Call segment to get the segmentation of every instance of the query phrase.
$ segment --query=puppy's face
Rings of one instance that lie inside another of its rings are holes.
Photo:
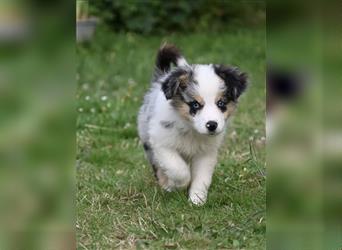
[[[187,120],[196,131],[201,134],[215,135],[221,133],[224,129],[227,121],[234,111],[239,97],[246,87],[246,75],[240,72],[235,68],[228,67],[220,65],[194,65],[196,66],[179,67],[174,69],[162,82],[162,90],[164,91],[166,98],[170,100],[172,105],[183,119]]]

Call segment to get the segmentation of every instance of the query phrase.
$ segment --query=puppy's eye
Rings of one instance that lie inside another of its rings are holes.
[[[195,115],[197,112],[198,111],[201,109],[202,109],[203,105],[202,106],[199,102],[195,101],[191,101],[193,102],[189,102],[188,104],[190,108],[189,112],[190,112],[191,115]]]
[[[194,101],[190,103],[191,108],[196,110],[200,108],[202,106],[196,101]]]
[[[224,101],[220,100],[217,102],[217,106],[220,108],[224,108],[226,104]]]

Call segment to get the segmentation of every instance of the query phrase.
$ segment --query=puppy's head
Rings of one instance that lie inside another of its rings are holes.
[[[162,81],[162,89],[166,97],[181,117],[190,123],[194,130],[201,134],[206,134],[213,135],[221,133],[224,129],[228,118],[233,114],[239,97],[245,91],[247,84],[247,77],[245,73],[241,73],[237,68],[220,65],[185,65],[187,66],[177,67],[170,71],[166,77]]]

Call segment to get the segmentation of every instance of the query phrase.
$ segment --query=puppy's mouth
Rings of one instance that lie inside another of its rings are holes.
[[[222,131],[212,131],[214,132],[209,131],[204,133],[202,132],[200,132],[196,130],[198,134],[199,133],[201,135],[206,136],[213,137],[222,133]]]
[[[207,135],[212,136],[218,135],[223,131],[216,131],[212,132],[208,132]]]

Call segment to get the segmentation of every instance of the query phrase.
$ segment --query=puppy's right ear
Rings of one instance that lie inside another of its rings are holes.
[[[188,84],[190,81],[191,73],[183,69],[180,69],[173,72],[168,76],[161,82],[162,86],[162,90],[164,93],[167,100],[172,99],[177,93],[179,89],[185,89]]]

